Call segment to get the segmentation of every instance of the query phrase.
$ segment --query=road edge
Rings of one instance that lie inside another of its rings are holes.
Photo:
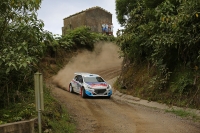
[[[200,116],[200,110],[188,108],[184,108],[175,106],[169,106],[165,104],[160,103],[152,101],[144,100],[145,99],[140,99],[140,98],[125,94],[122,93],[117,90],[116,91],[113,87],[113,92],[112,99],[115,100],[122,102],[134,104],[142,105],[144,106],[158,109],[171,111],[176,110],[183,110],[192,114],[194,114],[198,116],[199,118]],[[116,78],[113,78],[107,81],[112,87],[115,81],[116,81],[118,77],[114,77]]]

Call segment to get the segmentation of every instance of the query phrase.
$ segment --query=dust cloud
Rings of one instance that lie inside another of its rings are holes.
[[[94,73],[98,71],[105,70],[109,68],[116,67],[121,65],[122,59],[119,58],[119,47],[116,45],[112,43],[101,43],[103,42],[95,44],[95,47],[93,52],[91,52],[86,50],[78,53],[78,55],[72,58],[68,64],[62,69],[53,77],[53,83],[64,89],[68,89],[69,83],[72,79],[74,77],[74,73],[77,72],[81,72]]]

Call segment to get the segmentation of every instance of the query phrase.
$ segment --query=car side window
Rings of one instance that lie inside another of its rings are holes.
[[[77,75],[77,81],[81,82],[82,84],[83,80],[83,79],[81,75]]]
[[[79,81],[81,83],[83,83],[83,79],[81,75]]]
[[[74,77],[75,81],[78,81],[78,76],[79,75],[75,76],[75,79]]]
[[[97,81],[100,82],[104,82],[104,80],[100,77],[96,77]]]

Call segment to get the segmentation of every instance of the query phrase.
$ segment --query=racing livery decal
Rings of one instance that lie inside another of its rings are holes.
[[[89,85],[93,88],[96,87],[105,87],[109,86],[105,83],[86,83]]]

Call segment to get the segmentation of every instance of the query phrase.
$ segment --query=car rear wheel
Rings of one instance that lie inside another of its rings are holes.
[[[84,98],[88,95],[85,94],[85,90],[83,86],[81,89],[81,97]]]
[[[71,84],[69,86],[69,92],[72,93],[73,93],[73,88]]]

